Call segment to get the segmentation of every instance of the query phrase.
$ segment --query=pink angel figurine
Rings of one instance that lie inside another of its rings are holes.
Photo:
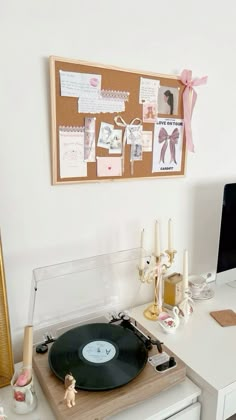
[[[66,390],[64,396],[65,401],[66,399],[66,404],[68,408],[71,408],[73,406],[75,406],[75,395],[77,392],[75,388],[75,384],[76,382],[74,378],[71,374],[67,374],[65,378],[65,386]]]

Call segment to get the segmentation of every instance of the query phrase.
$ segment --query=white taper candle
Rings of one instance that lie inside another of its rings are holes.
[[[140,250],[140,256],[139,267],[141,270],[144,269],[144,229],[142,229],[141,233]]]
[[[188,252],[185,248],[184,252],[183,261],[183,290],[184,292],[187,288],[188,290]]]
[[[168,224],[168,249],[171,253],[173,250],[173,230],[172,221],[173,220],[169,219]]]
[[[160,257],[160,234],[159,227],[159,223],[156,219],[155,225],[155,229],[154,246],[154,254],[156,257]]]

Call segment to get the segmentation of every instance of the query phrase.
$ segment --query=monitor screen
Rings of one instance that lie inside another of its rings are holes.
[[[217,267],[217,281],[225,283],[229,282],[236,281],[236,183],[226,184],[224,187],[221,220],[218,254]]]

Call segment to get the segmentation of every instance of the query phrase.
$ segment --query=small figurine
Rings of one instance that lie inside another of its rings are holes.
[[[64,381],[66,391],[65,392],[64,399],[66,400],[66,404],[68,408],[71,408],[73,406],[75,406],[75,395],[77,392],[75,388],[75,384],[76,382],[74,378],[71,373],[65,376],[65,383]]]
[[[8,417],[4,414],[4,410],[2,406],[0,406],[0,420],[4,420]]]
[[[166,312],[161,312],[158,318],[158,322],[165,332],[170,333],[174,333],[178,327],[180,322],[179,317],[179,310],[177,306],[175,306],[172,311],[173,315]]]

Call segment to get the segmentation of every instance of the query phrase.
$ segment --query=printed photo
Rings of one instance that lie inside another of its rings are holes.
[[[140,125],[137,126],[133,125],[134,126],[131,125],[127,126],[129,135],[128,133],[127,142],[129,144],[131,144],[130,155],[130,160],[131,162],[139,160],[142,160],[142,126]]]
[[[178,115],[179,94],[179,88],[170,87],[166,86],[160,86],[158,96],[158,114],[177,115]]]
[[[95,154],[96,156],[95,145],[95,134],[96,118],[85,117],[85,129],[84,148],[84,160],[88,162],[94,162],[96,161]]]
[[[122,130],[120,129],[114,129],[111,136],[110,143],[109,154],[121,154],[122,152]]]
[[[129,160],[133,161],[142,160],[142,144],[139,144],[135,143],[137,144],[132,144],[131,147],[131,159]]]
[[[101,122],[99,136],[97,146],[107,149],[110,149],[110,145],[111,139],[112,138],[113,128],[114,128],[112,124],[104,123],[106,122]]]
[[[126,140],[127,144],[139,143],[139,144],[141,143],[142,131],[142,125],[128,125],[127,124],[125,133],[126,137]]]
[[[152,150],[152,131],[142,131],[142,148],[143,152],[151,152]]]
[[[143,122],[146,123],[155,123],[157,118],[157,104],[153,102],[154,103],[147,103],[147,102],[143,104]]]

